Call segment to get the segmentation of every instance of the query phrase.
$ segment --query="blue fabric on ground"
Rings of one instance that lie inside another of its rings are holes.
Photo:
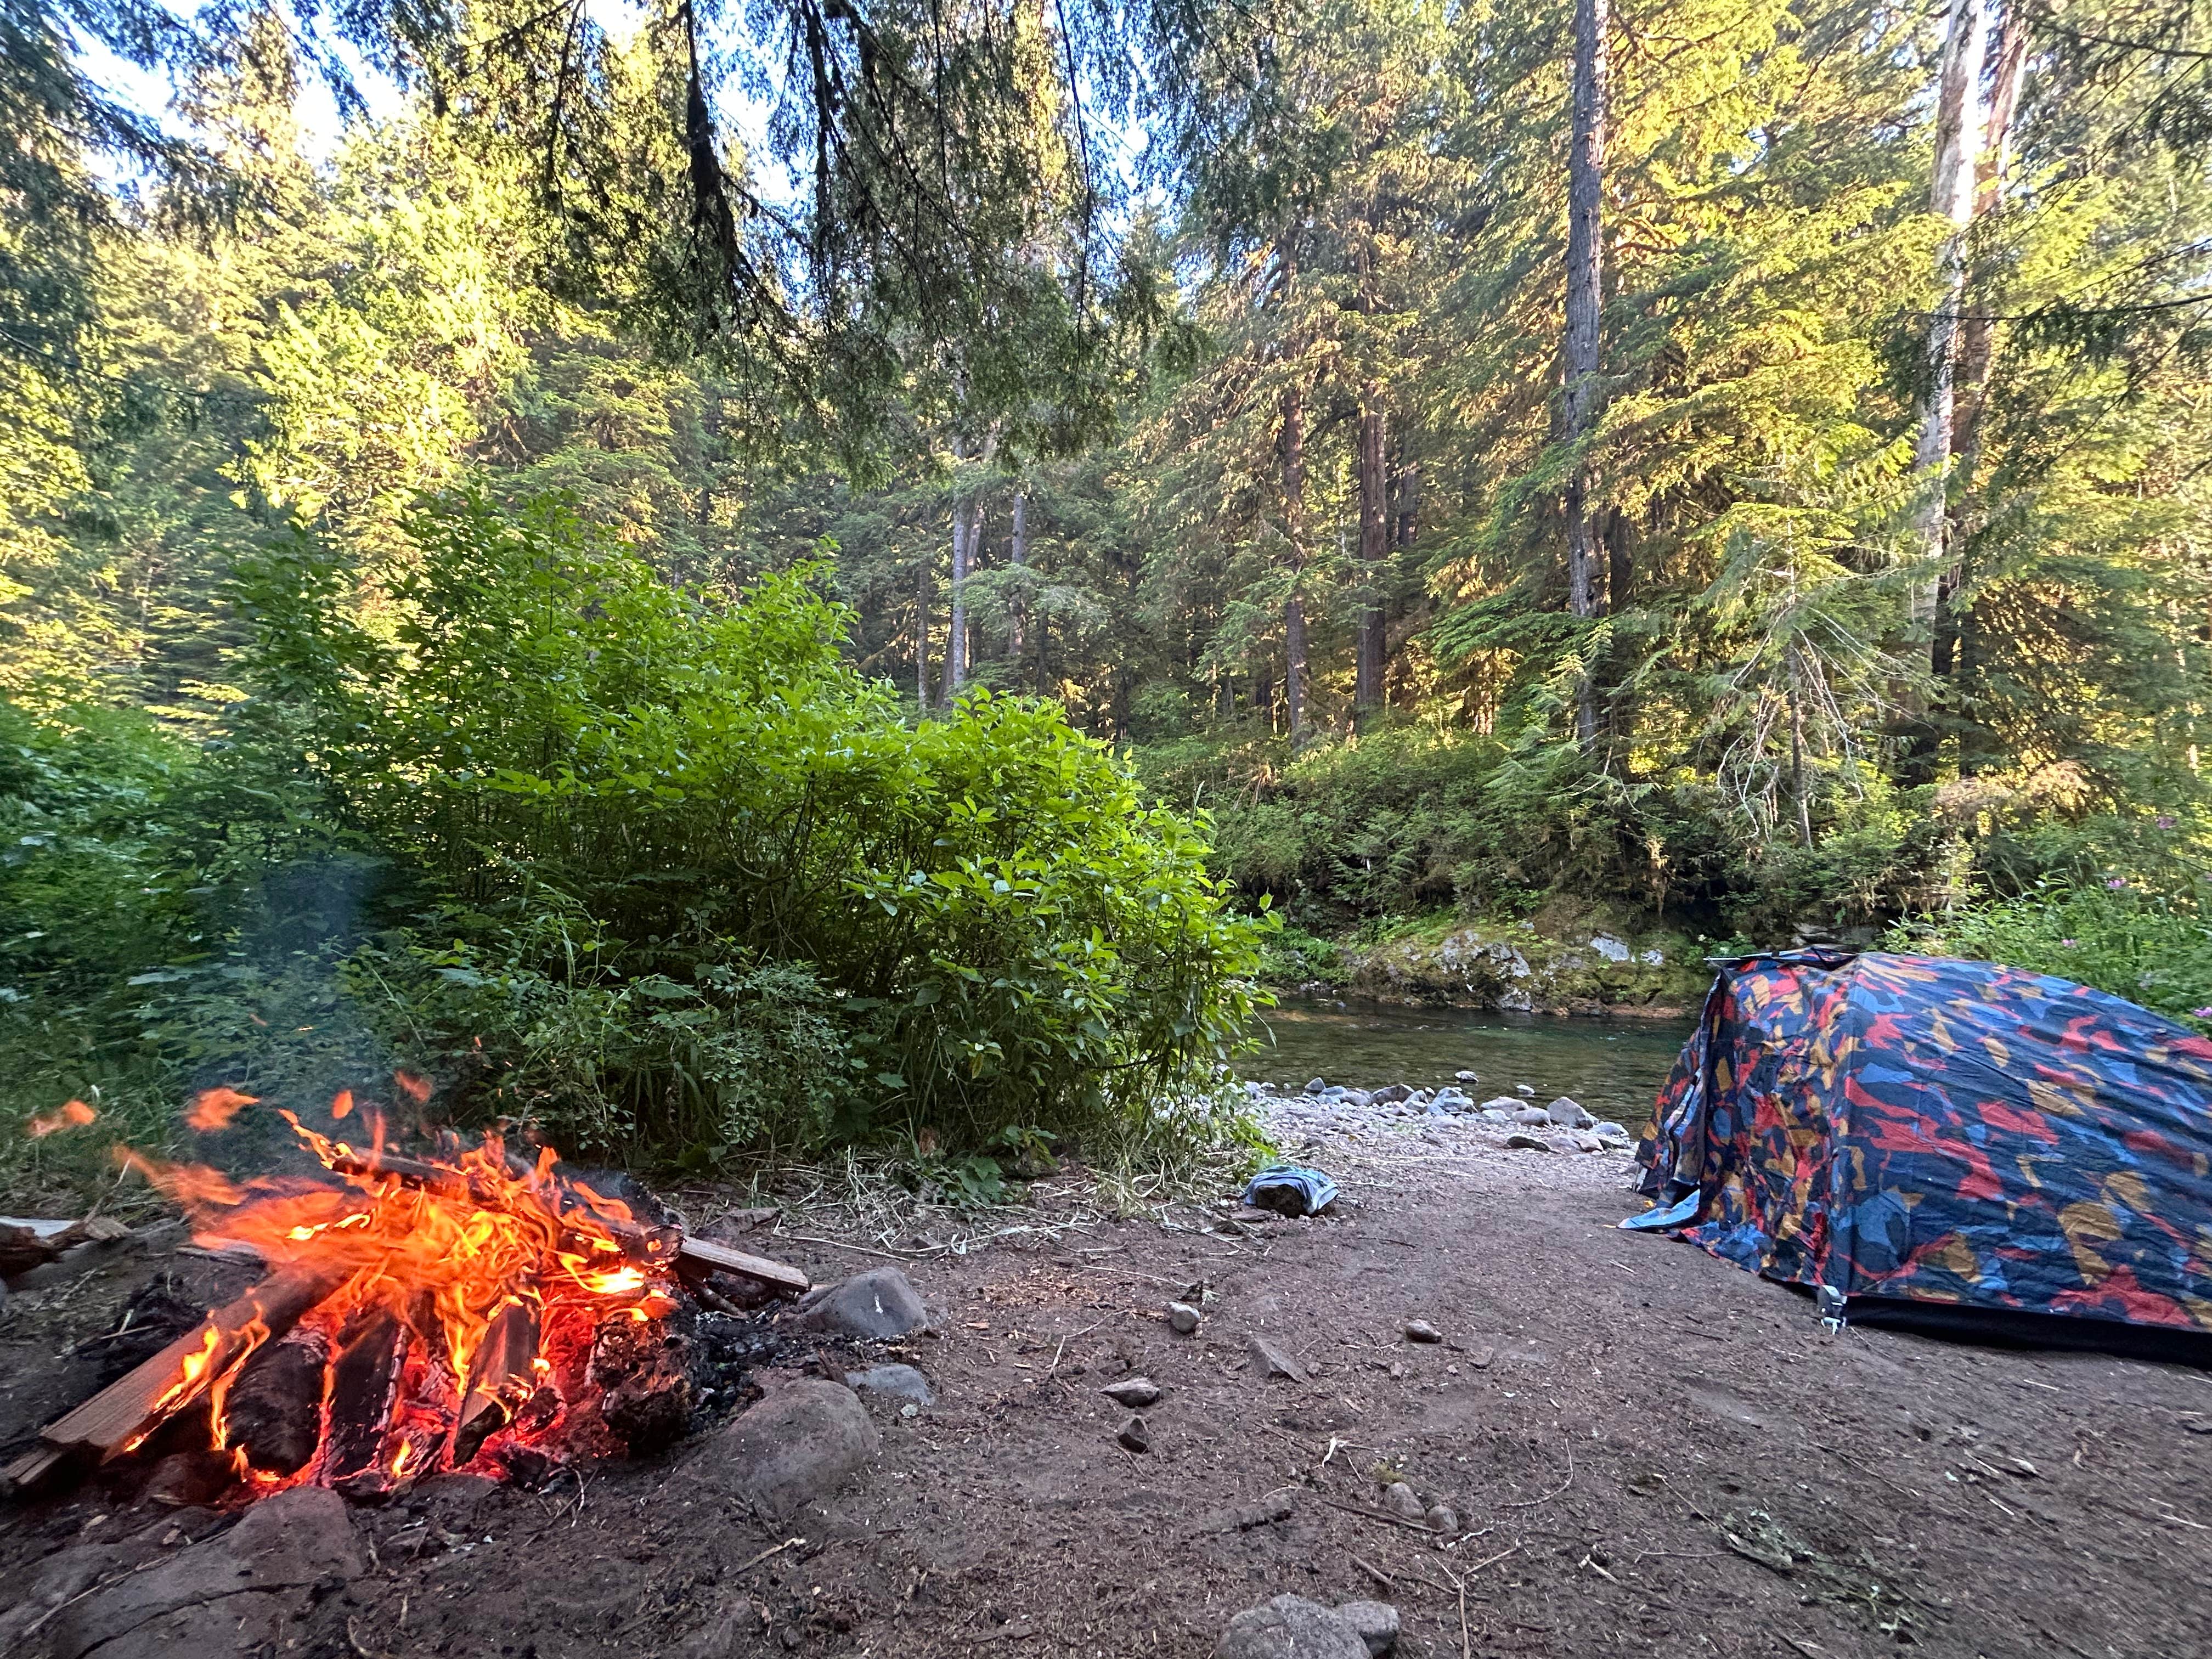
[[[1243,1200],[1249,1206],[1301,1215],[1312,1214],[1326,1207],[1339,1196],[1340,1188],[1333,1178],[1320,1170],[1293,1164],[1278,1164],[1263,1170],[1247,1184]]]

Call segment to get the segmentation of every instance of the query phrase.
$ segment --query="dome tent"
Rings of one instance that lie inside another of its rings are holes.
[[[1985,963],[1810,949],[1725,962],[1638,1148],[1650,1210],[1621,1224],[1634,1230],[1673,1231],[1745,1269],[1816,1291],[1826,1313],[2022,1340],[2212,1359],[2212,1042],[2145,1009],[2087,987]]]

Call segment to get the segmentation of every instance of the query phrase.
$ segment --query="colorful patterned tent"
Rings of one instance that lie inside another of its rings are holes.
[[[1871,953],[1811,951],[1755,956],[1725,963],[1638,1147],[1651,1208],[1624,1226],[1674,1231],[1747,1270],[1816,1291],[1824,1310],[2021,1337],[2202,1356],[2212,1345],[2212,1042],[2136,1006],[2081,985],[1988,963]]]

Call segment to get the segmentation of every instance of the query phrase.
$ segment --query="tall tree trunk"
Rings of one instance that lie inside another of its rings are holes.
[[[1969,501],[1963,489],[1951,493],[1944,532],[1947,557],[1937,586],[1930,658],[1931,675],[1946,689],[1960,734],[1960,769],[1971,772],[1974,764],[1962,701],[1970,692],[1973,628],[1960,611],[1957,596],[1966,583]],[[1982,150],[1975,167],[1973,216],[1978,218],[1999,207],[2009,165],[2010,131],[2024,76],[2030,32],[2027,9],[2022,0],[2008,0],[1998,30]],[[1960,321],[1956,348],[1955,390],[1950,434],[1950,468],[1969,487],[1977,467],[1995,347],[1994,325],[1987,304],[1975,304]]]
[[[1418,538],[1421,463],[1403,459],[1403,453],[1408,447],[1402,428],[1399,440],[1401,455],[1397,480],[1392,530],[1394,546],[1401,550],[1413,548]]]
[[[1565,437],[1578,448],[1586,442],[1595,424],[1599,368],[1601,267],[1601,218],[1609,72],[1605,0],[1576,0],[1565,316],[1564,389]],[[1568,549],[1568,605],[1571,614],[1582,619],[1596,616],[1597,552],[1586,464],[1578,453],[1570,474],[1565,500]],[[1594,745],[1596,732],[1596,689],[1587,665],[1577,694],[1577,738],[1585,749]]]
[[[1286,659],[1285,692],[1291,738],[1294,746],[1304,738],[1306,722],[1305,697],[1307,674],[1305,625],[1300,587],[1305,562],[1304,498],[1304,470],[1303,389],[1294,385],[1285,389],[1281,397],[1279,451],[1285,532],[1290,551],[1291,580],[1285,607]]]
[[[1009,608],[1009,653],[1013,665],[1018,665],[1025,653],[1026,645],[1028,597],[1025,589],[1018,584],[1012,590]],[[1026,573],[1029,552],[1025,519],[1025,494],[1018,487],[1012,496],[1009,559],[1012,570]]]
[[[1357,467],[1360,531],[1358,552],[1368,596],[1359,615],[1354,693],[1354,721],[1383,703],[1387,651],[1386,623],[1381,589],[1389,555],[1388,479],[1384,462],[1386,422],[1379,382],[1370,380],[1364,384]]]
[[[967,618],[964,587],[969,574],[975,537],[980,530],[980,513],[975,503],[964,501],[956,506],[953,522],[950,623],[945,651],[945,698],[949,708],[967,678]]]
[[[1975,173],[1981,147],[1980,94],[1987,17],[1983,0],[1950,0],[1945,48],[1941,63],[1929,211],[1951,225],[1937,253],[1937,298],[1926,342],[1925,377],[1916,451],[1916,471],[1925,495],[1914,526],[1923,553],[1932,557],[1942,551],[1946,520],[1944,496],[1952,447],[1956,359],[1965,295],[1966,232],[1976,207]],[[1936,611],[1933,583],[1915,583],[1910,604],[1915,620],[1929,620]]]
[[[915,625],[915,659],[918,716],[926,716],[929,709],[930,617],[933,601],[933,584],[928,559],[925,557],[920,563],[917,579],[917,613]]]

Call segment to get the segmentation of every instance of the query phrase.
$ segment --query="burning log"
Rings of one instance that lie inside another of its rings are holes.
[[[472,1461],[489,1437],[513,1420],[518,1408],[533,1392],[539,1337],[538,1306],[533,1296],[517,1294],[494,1316],[472,1363],[454,1434],[452,1462],[456,1468]]]
[[[223,1401],[222,1430],[226,1445],[239,1449],[252,1468],[267,1474],[289,1476],[305,1467],[314,1455],[321,1434],[321,1411],[331,1350],[321,1333],[296,1330],[280,1340],[269,1344],[247,1360]]]
[[[42,1431],[40,1446],[8,1466],[5,1477],[19,1491],[37,1486],[64,1463],[86,1455],[105,1459],[134,1449],[166,1419],[196,1400],[256,1346],[282,1335],[334,1290],[344,1273],[331,1267],[303,1266],[276,1275],[208,1316],[200,1325]]]
[[[388,1309],[376,1309],[349,1333],[331,1370],[324,1481],[349,1495],[365,1498],[382,1495],[392,1488],[395,1473],[383,1468],[384,1445],[398,1401],[410,1333],[407,1322]]]
[[[602,1325],[594,1340],[589,1367],[590,1380],[600,1389],[599,1410],[602,1419],[635,1455],[655,1451],[681,1437],[688,1426],[692,1401],[689,1345],[656,1323],[619,1316]]]
[[[801,1296],[812,1287],[806,1273],[793,1267],[688,1235],[672,1227],[649,1227],[586,1211],[578,1217],[588,1228],[603,1231],[632,1260],[657,1262],[672,1261],[687,1278],[721,1271],[784,1296]],[[503,1196],[453,1169],[387,1152],[356,1155],[337,1159],[330,1166],[341,1174],[361,1176],[385,1175],[451,1196],[464,1196],[487,1207],[503,1207]]]

